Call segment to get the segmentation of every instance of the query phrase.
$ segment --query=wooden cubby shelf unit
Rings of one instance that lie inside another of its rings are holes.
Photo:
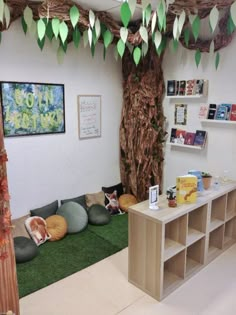
[[[166,196],[160,196],[159,201],[159,210],[150,210],[148,200],[129,207],[129,244],[128,267],[128,278],[131,283],[138,287],[151,296],[160,301],[199,271],[225,250],[236,242],[236,182],[223,185],[216,191],[209,191],[208,195],[199,197],[195,204],[191,204],[179,205],[175,208],[169,208]]]

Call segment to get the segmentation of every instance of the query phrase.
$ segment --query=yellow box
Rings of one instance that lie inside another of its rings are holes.
[[[194,203],[196,202],[197,198],[197,177],[193,175],[183,175],[185,176],[181,176],[177,177],[176,182],[176,196],[177,204]]]

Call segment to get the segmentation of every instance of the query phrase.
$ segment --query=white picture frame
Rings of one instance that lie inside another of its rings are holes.
[[[159,185],[157,185],[149,187],[149,209],[153,210],[157,210],[159,209],[158,205],[159,199]]]

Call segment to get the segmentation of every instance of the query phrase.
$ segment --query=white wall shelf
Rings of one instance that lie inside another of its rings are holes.
[[[232,125],[236,126],[236,121],[223,120],[209,119],[202,119],[200,120],[202,124],[215,125]]]
[[[167,144],[173,147],[188,148],[186,149],[201,150],[205,148],[199,146],[189,145],[174,143],[168,142]]]
[[[166,95],[166,98],[173,99],[184,99],[182,98],[187,99],[196,99],[201,98],[206,96],[204,95],[176,95],[170,96]]]

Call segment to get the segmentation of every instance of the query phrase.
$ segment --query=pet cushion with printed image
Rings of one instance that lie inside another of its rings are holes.
[[[47,230],[46,222],[42,217],[36,216],[34,216],[27,219],[26,218],[25,224],[26,228],[32,239],[33,239],[37,246],[41,245],[49,239],[51,238],[51,236]]]
[[[102,190],[105,193],[112,194],[116,189],[118,199],[124,192],[123,186],[122,183],[118,183],[118,184],[112,186],[104,187],[103,185]],[[105,199],[105,205],[109,202],[107,201],[109,200]]]
[[[105,196],[108,202],[105,207],[109,211],[111,215],[123,214],[119,207],[119,203],[118,201],[117,194],[116,190],[111,193],[112,194],[106,193],[105,192]]]

